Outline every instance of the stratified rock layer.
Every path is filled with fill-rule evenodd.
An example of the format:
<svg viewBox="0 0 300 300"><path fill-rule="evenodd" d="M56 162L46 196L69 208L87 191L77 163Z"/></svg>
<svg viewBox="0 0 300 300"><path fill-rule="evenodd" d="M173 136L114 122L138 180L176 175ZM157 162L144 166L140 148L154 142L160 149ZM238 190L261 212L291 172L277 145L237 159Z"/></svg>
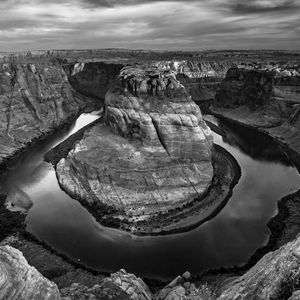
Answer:
<svg viewBox="0 0 300 300"><path fill-rule="evenodd" d="M213 106L213 112L229 119L255 128L260 129L284 143L296 152L300 153L300 75L294 70L275 71L277 69L267 70L254 70L233 68L228 71L225 79L217 93Z"/></svg>
<svg viewBox="0 0 300 300"><path fill-rule="evenodd" d="M218 299L221 300L232 300L255 299L259 300L278 299L285 299L299 286L300 274L300 236L297 239L287 244L276 251L267 254L253 267L249 271L232 283L228 289L226 289Z"/></svg>
<svg viewBox="0 0 300 300"><path fill-rule="evenodd" d="M95 126L86 132L84 137L68 155L66 159L62 159L57 165L57 173L60 184L70 194L85 201L91 205L102 205L112 208L128 220L132 217L143 219L180 207L202 196L210 186L213 174L211 159L212 136L209 129L203 120L199 107L193 102L183 86L176 79L174 73L157 69L128 68L122 70L118 80L112 89L106 95L104 123Z"/></svg>
<svg viewBox="0 0 300 300"><path fill-rule="evenodd" d="M8 246L0 247L0 299L18 300L22 299L27 300L38 300L42 299L49 300L60 300L60 295L57 286L45 278L33 267L29 266L27 262L20 251Z"/></svg>
<svg viewBox="0 0 300 300"><path fill-rule="evenodd" d="M74 118L80 111L81 106L86 105L85 99L81 98L78 94L74 95L73 90L70 85L66 75L61 66L49 64L43 65L30 64L18 65L6 64L0 65L0 164L35 140L44 137L44 135L53 131L70 119Z"/></svg>

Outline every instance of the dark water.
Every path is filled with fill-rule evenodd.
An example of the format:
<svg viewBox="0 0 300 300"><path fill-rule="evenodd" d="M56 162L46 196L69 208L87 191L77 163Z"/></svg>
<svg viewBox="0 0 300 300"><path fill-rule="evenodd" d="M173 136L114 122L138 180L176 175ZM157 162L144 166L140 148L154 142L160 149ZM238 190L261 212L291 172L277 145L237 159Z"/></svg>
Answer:
<svg viewBox="0 0 300 300"><path fill-rule="evenodd" d="M277 201L282 197L299 189L300 185L300 177L295 168L291 166L285 154L269 139L261 135L256 135L227 124L219 123L226 132L226 138L214 134L215 142L229 151L238 161L242 170L242 176L238 184L234 189L232 197L224 209L213 219L194 230L185 233L159 237L138 237L113 229L106 228L96 223L93 217L77 202L61 191L57 183L53 167L43 161L43 155L53 146L70 134L70 132L63 132L49 141L40 145L11 169L3 188L13 197L17 193L24 192L33 203L26 220L27 224L27 230L40 239L45 241L57 250L90 267L103 271L113 271L123 268L142 276L161 278L171 278L187 270L197 273L209 268L237 265L246 262L253 252L267 241L269 233L266 224L272 216L276 215ZM97 116L91 114L82 116L72 129L73 133L85 124L94 120ZM217 119L209 118L213 122L218 123Z"/></svg>

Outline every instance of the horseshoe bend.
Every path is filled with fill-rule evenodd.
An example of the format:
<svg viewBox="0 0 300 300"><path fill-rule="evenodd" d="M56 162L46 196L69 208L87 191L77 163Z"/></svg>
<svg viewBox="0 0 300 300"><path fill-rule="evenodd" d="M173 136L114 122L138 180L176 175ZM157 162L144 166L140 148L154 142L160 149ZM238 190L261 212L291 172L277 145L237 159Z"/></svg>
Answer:
<svg viewBox="0 0 300 300"><path fill-rule="evenodd" d="M56 164L57 177L61 187L70 195L85 205L102 224L117 227L139 234L159 234L180 231L207 220L226 199L234 182L236 183L239 176L239 168L233 157L213 146L213 140L211 132L203 119L200 109L193 101L183 85L177 80L175 72L157 67L136 66L122 68L116 80L105 96L104 114L102 120L86 131L82 139L77 141L70 152ZM215 188L223 190L217 197Z"/></svg>
<svg viewBox="0 0 300 300"><path fill-rule="evenodd" d="M0 265L3 275L0 279L0 299L26 299L26 295L38 299L167 299L256 299L297 299L299 292L299 192L300 180L299 171L299 54L267 52L258 54L254 52L196 53L157 53L138 51L99 50L95 51L61 51L4 57L0 69L0 163L1 167L0 196Z"/></svg>

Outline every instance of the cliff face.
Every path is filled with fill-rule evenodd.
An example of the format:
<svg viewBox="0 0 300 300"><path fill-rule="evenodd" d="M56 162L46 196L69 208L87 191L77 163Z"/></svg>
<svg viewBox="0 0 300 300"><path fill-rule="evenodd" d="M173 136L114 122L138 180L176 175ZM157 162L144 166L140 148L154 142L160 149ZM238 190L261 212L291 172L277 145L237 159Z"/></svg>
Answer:
<svg viewBox="0 0 300 300"><path fill-rule="evenodd" d="M34 140L40 138L49 133L79 113L81 108L87 104L85 100L77 94L74 96L66 75L60 66L48 64L46 65L15 65L5 64L0 66L0 164L7 158L26 146Z"/></svg>
<svg viewBox="0 0 300 300"><path fill-rule="evenodd" d="M103 205L117 211L128 222L134 222L147 219L154 215L160 214L184 205L203 195L211 184L213 173L211 158L212 137L209 129L203 120L199 107L193 102L183 86L177 81L173 72L156 69L128 68L122 70L118 79L114 86L106 95L104 123L95 126L90 130L86 132L83 138L68 155L66 159L62 159L57 166L57 173L60 184L69 193L84 200L95 207Z"/></svg>
<svg viewBox="0 0 300 300"><path fill-rule="evenodd" d="M109 87L115 79L115 78L119 73L123 66L123 64L119 63L91 62L87 63L81 62L83 63L70 64L64 67L68 77L70 83L75 90L80 93L84 95L92 97L100 100L104 100L106 92L108 91Z"/></svg>
<svg viewBox="0 0 300 300"><path fill-rule="evenodd" d="M222 81L225 77L226 73L228 69L238 65L241 62L237 61L215 61L217 62L209 61L204 61L182 60L183 61L161 62L157 62L156 65L162 68L169 69L177 73L177 78L185 87L187 91L191 96L194 101L201 106L201 108L205 106L206 102L211 101L215 98L216 93L219 88Z"/></svg>
<svg viewBox="0 0 300 300"><path fill-rule="evenodd" d="M298 73L294 71L282 71L255 70L233 68L228 71L226 77L217 93L213 106L212 111L220 115L247 125L262 129L267 132L272 136L277 138L286 143L297 152L300 152L300 77Z"/></svg>

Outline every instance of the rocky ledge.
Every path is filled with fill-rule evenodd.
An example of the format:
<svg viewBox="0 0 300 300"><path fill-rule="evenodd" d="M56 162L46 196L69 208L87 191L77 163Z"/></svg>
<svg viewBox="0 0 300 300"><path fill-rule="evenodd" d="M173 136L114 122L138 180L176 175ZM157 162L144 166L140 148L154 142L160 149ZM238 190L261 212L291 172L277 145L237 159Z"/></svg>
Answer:
<svg viewBox="0 0 300 300"><path fill-rule="evenodd" d="M276 299L299 299L300 277L300 236L293 241L285 245L279 249L266 255L252 268L241 277L233 277L221 282L217 285L213 286L201 281L193 281L189 272L177 277L164 288L156 291L151 291L141 278L122 270L112 274L104 279L95 277L92 284L87 286L79 277L80 281L74 282L69 286L58 289L57 285L44 277L33 267L29 265L19 250L9 246L0 246L0 268L1 272L0 281L0 293L1 299L62 299L66 300L85 299L110 299L114 300L121 299L127 300L131 299L138 300L178 300L182 299L199 300L255 299L259 300Z"/></svg>
<svg viewBox="0 0 300 300"><path fill-rule="evenodd" d="M195 199L200 199L206 196L213 183L214 170L212 163L212 134L203 119L199 107L193 102L183 86L176 79L175 74L171 71L158 68L137 68L127 67L122 69L113 87L107 92L105 100L105 114L102 123L97 124L85 132L84 137L76 143L66 158L62 158L56 166L57 176L61 187L73 197L84 203L104 225L119 227L137 233L155 232L164 230L156 216L167 215L194 202ZM226 185L227 189L220 188L222 201L229 194L228 187L234 176L234 167L228 168L227 160L223 160ZM167 228L165 231L173 231L176 225ZM175 224L173 219L163 226ZM203 219L213 212L210 208ZM213 157L222 161L220 154ZM205 203L211 205L213 198ZM191 221L184 225L189 226Z"/></svg>

